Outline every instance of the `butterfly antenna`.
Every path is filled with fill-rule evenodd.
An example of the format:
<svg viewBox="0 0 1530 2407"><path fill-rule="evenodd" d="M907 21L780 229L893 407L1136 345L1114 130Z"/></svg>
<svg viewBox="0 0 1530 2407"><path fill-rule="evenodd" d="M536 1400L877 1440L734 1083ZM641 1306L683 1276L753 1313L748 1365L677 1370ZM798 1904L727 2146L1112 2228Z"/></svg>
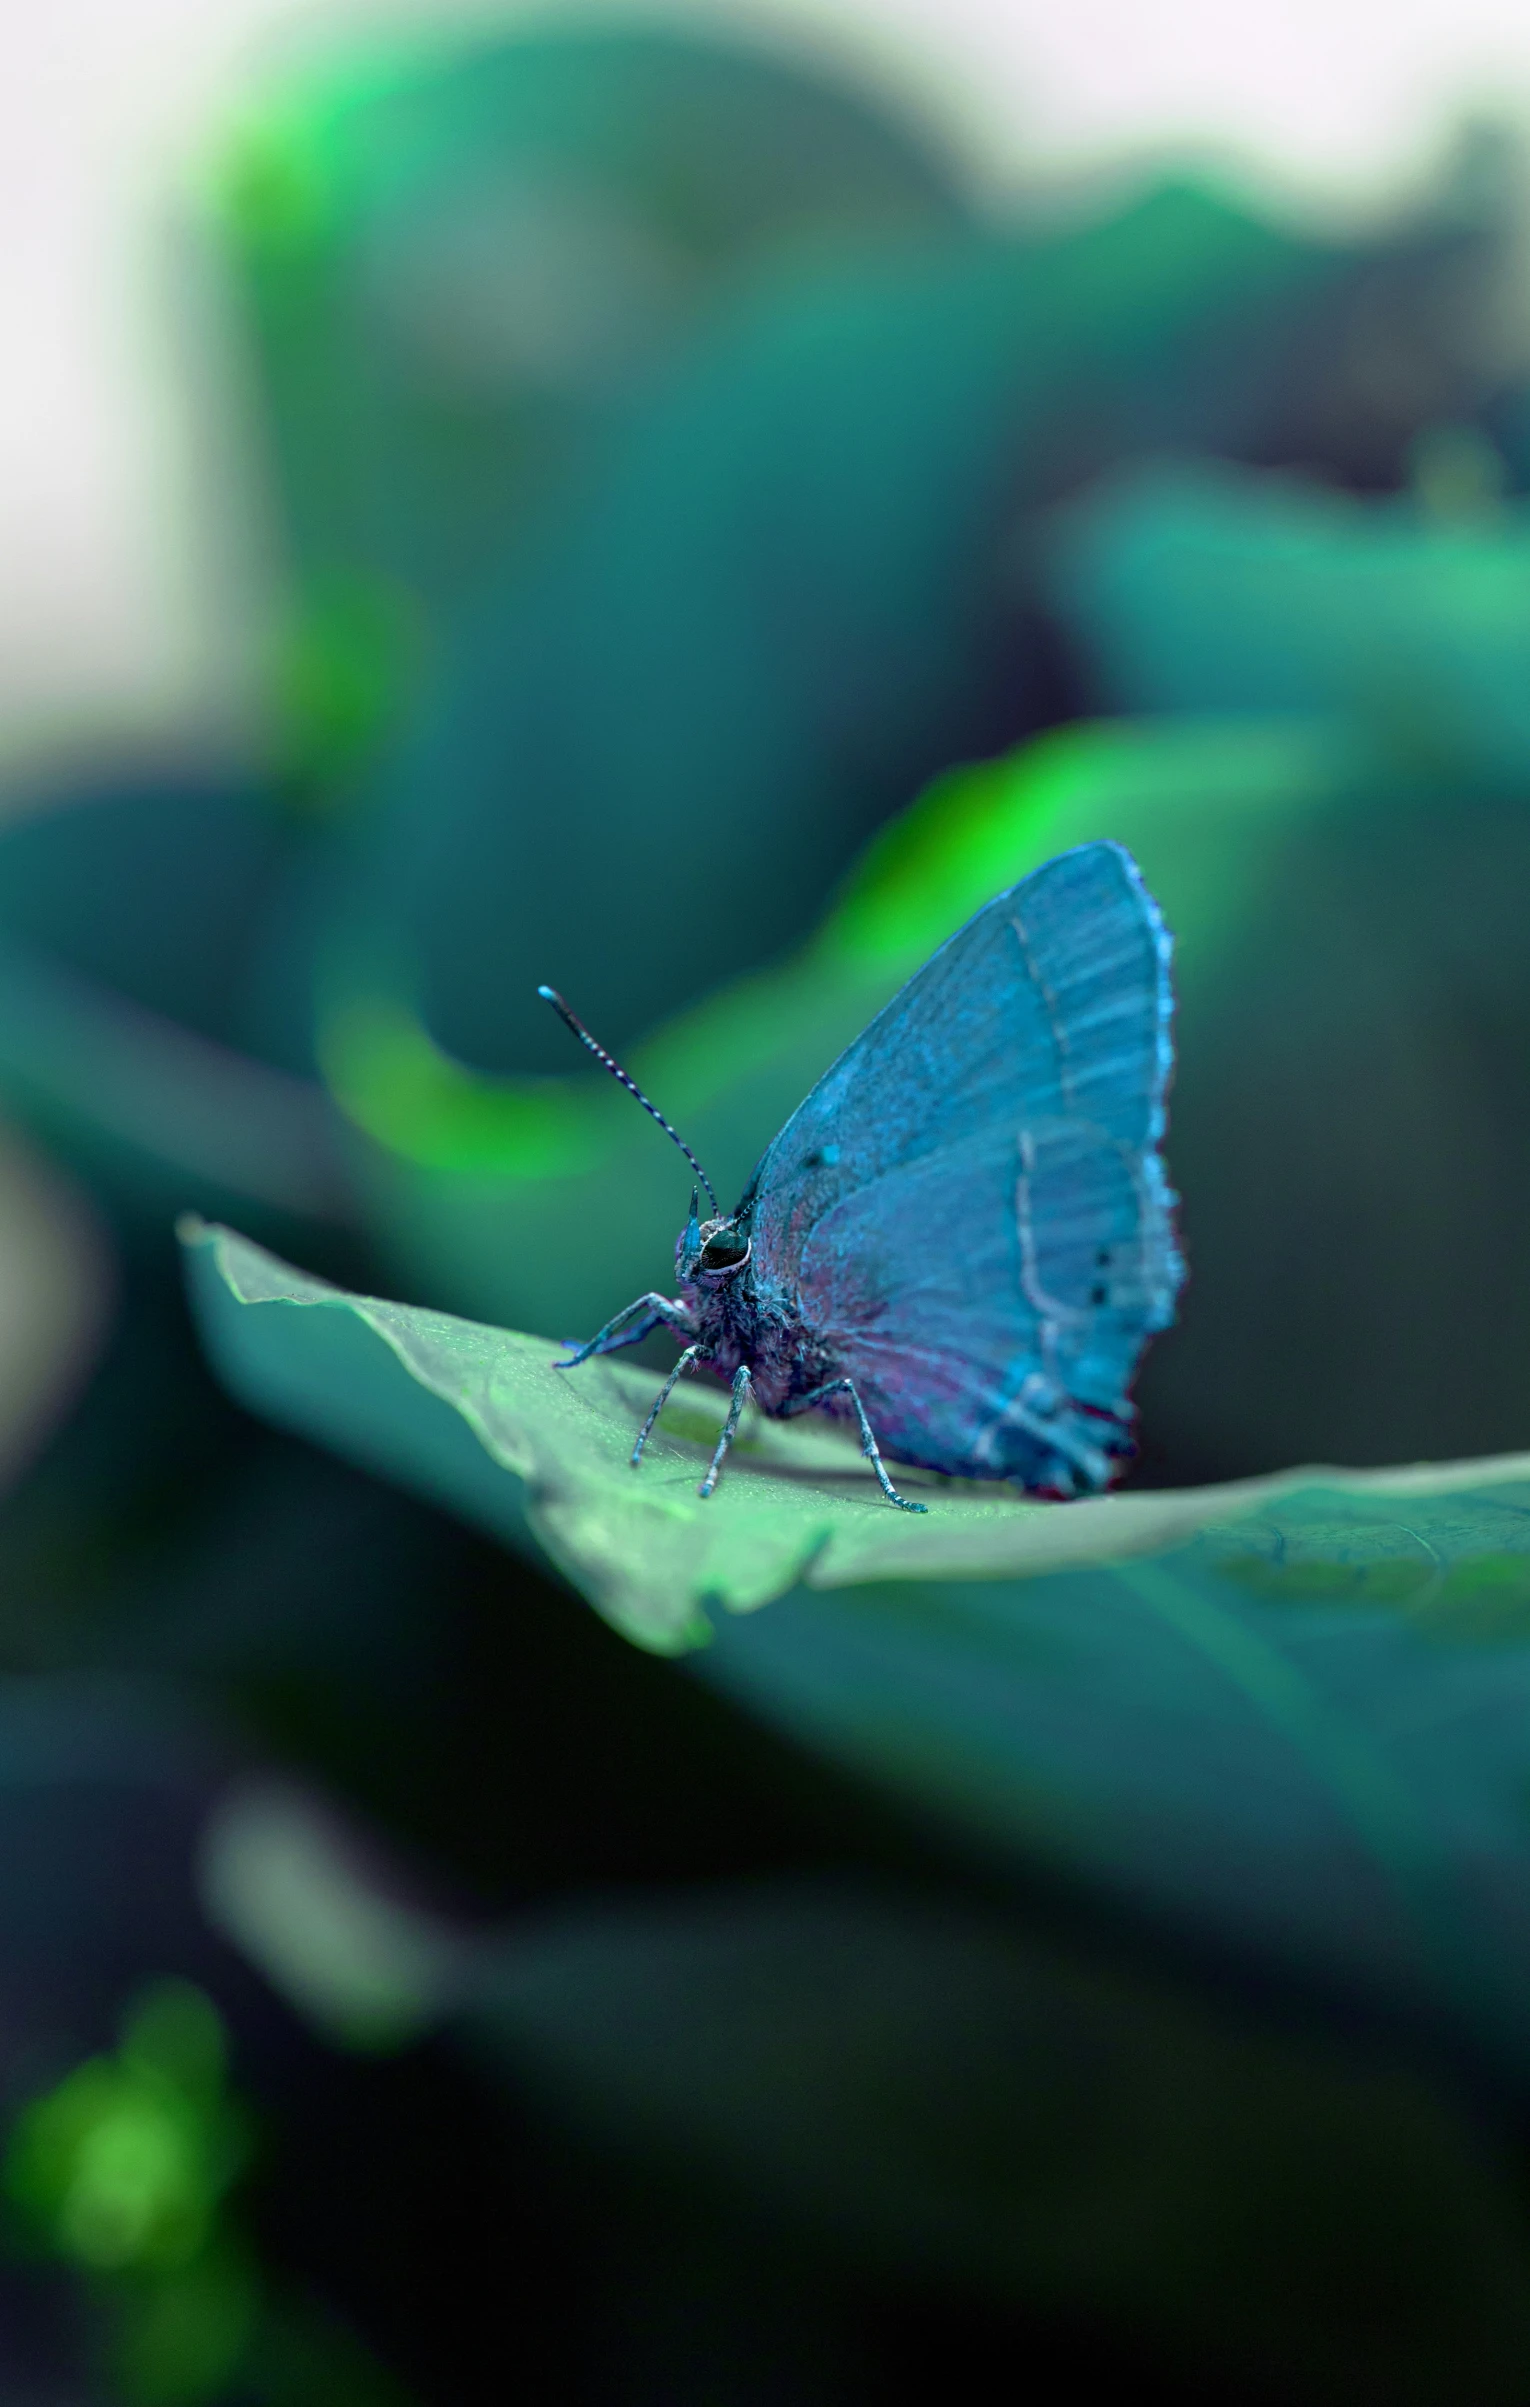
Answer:
<svg viewBox="0 0 1530 2407"><path fill-rule="evenodd" d="M680 1149L690 1163L711 1200L713 1211L720 1214L720 1204L710 1181L693 1152L666 1118L651 1102L632 1078L598 1042L560 995L549 986L541 985L537 990L540 998L549 1003L572 1032L604 1067L642 1106Z"/></svg>

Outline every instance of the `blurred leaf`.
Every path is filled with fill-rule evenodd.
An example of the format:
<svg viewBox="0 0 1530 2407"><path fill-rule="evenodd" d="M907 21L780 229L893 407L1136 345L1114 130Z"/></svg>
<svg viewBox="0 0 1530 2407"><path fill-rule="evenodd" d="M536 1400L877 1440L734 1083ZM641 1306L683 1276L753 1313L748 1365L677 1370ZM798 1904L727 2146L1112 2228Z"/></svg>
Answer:
<svg viewBox="0 0 1530 2407"><path fill-rule="evenodd" d="M189 1981L160 1979L135 1993L115 2052L90 2057L22 2109L11 2130L0 2174L16 2224L29 2240L85 2277L72 2322L94 2331L110 2374L110 2393L133 2407L206 2407L237 2390L263 2407L321 2407L341 2399L363 2407L402 2407L402 2393L346 2329L301 2296L272 2295L231 2210L231 2193L251 2157L253 2129L248 2108L227 2084L228 2032L209 1995Z"/></svg>
<svg viewBox="0 0 1530 2407"><path fill-rule="evenodd" d="M1331 711L1367 730L1386 759L1406 776L1462 775L1522 791L1530 772L1530 512L1467 486L1437 445L1423 456L1420 491L1410 498L1365 499L1292 478L1212 467L1141 470L1109 482L1064 516L1055 534L1049 591L1085 657L1091 690L1104 707L1130 710Z"/></svg>
<svg viewBox="0 0 1530 2407"><path fill-rule="evenodd" d="M432 2022L453 2033L523 2108L638 2172L645 2217L680 2192L734 2251L755 2252L762 2232L789 2229L833 2267L1063 2318L1121 2327L1164 2367L1270 2379L1281 2398L1452 2399L1468 2378L1475 2396L1517 2398L1530 2314L1530 2258L1516 2181L1449 2070L1385 2028L1341 2029L1144 1962L1140 1951L1041 1932L989 1903L841 1876L701 1885L525 1912L495 1930L452 1930L315 1798L242 1782L219 1802L203 1863L209 1911L301 2012L350 2040L389 1997L393 2040Z"/></svg>
<svg viewBox="0 0 1530 2407"><path fill-rule="evenodd" d="M238 2375L260 2322L261 2288L257 2267L243 2247L225 2239L206 2248L193 2260L140 2285L120 2284L115 2299L117 2322L111 2356L115 2388L128 2407L214 2407Z"/></svg>
<svg viewBox="0 0 1530 2407"><path fill-rule="evenodd" d="M194 2265L209 2247L220 2203L249 2151L244 2117L223 2096L225 2032L210 1999L191 1984L165 1982L144 1991L133 2007L116 2055L92 2057L25 2109L12 2135L4 2166L6 2190L35 2232L57 2253L97 2271L176 2272Z"/></svg>
<svg viewBox="0 0 1530 2407"><path fill-rule="evenodd" d="M0 1489L13 1488L99 1368L108 1343L115 1301L115 1268L106 1231L77 1185L7 1130L0 1128Z"/></svg>
<svg viewBox="0 0 1530 2407"><path fill-rule="evenodd" d="M414 2038L436 2021L460 1984L468 1941L440 1917L390 1893L345 1828L292 1785L256 1778L232 1784L220 1799L203 1834L198 1885L206 1916L330 2041L352 2048L387 2051Z"/></svg>
<svg viewBox="0 0 1530 2407"><path fill-rule="evenodd" d="M507 569L441 642L439 691L384 768L333 932L341 988L355 978L354 951L448 1052L484 1071L547 1072L563 1068L562 1033L533 1000L537 982L550 977L617 1047L802 941L857 850L932 771L1044 722L1060 705L1035 623L1029 514L1086 475L1160 441L1266 448L1288 400L1281 331L1334 304L1350 263L1287 238L1215 193L1169 187L1082 224L946 238L876 255L824 258L753 289L640 390L559 534Z"/></svg>
<svg viewBox="0 0 1530 2407"><path fill-rule="evenodd" d="M273 665L274 765L291 799L303 807L330 807L404 714L420 678L422 635L408 597L377 579L354 576L316 580L280 636Z"/></svg>
<svg viewBox="0 0 1530 2407"><path fill-rule="evenodd" d="M347 1217L351 1200L339 1131L320 1087L251 1047L260 956L302 841L267 794L180 768L16 800L0 828L0 1088L10 1109L60 1150L111 1203L158 1226L189 1202L255 1211L274 1234Z"/></svg>
<svg viewBox="0 0 1530 2407"><path fill-rule="evenodd" d="M1231 898L1258 889L1264 846L1331 807L1352 775L1352 745L1327 723L1207 722L1181 726L1094 725L1063 730L1003 758L943 776L871 846L813 946L780 968L737 981L666 1028L632 1057L633 1072L691 1140L721 1193L740 1193L760 1153L822 1072L909 973L995 891L1071 843L1115 835L1143 854L1176 933L1179 965L1222 954ZM608 1081L583 1077L494 1079L451 1060L399 1000L352 988L324 1019L322 1060L338 1103L371 1142L355 1164L379 1243L410 1283L473 1315L573 1332L595 1325L666 1273L684 1208L685 1185L665 1147ZM600 1246L569 1245L569 1231L598 1219Z"/></svg>
<svg viewBox="0 0 1530 2407"><path fill-rule="evenodd" d="M0 925L9 946L219 1044L234 1045L244 1038L245 984L262 919L278 894L294 841L271 797L244 776L214 774L195 762L169 761L152 770L124 765L109 775L65 777L7 794L0 824Z"/></svg>
<svg viewBox="0 0 1530 2407"><path fill-rule="evenodd" d="M309 2300L280 2296L270 2301L251 2339L241 2374L250 2396L261 2407L413 2407L413 2395L344 2323Z"/></svg>
<svg viewBox="0 0 1530 2407"><path fill-rule="evenodd" d="M662 354L742 280L817 244L897 242L964 223L965 210L941 162L867 100L799 66L672 32L451 29L365 45L268 90L236 131L218 181L217 222L251 322L283 517L305 591L355 579L410 593L432 624L555 512L601 437Z"/></svg>
<svg viewBox="0 0 1530 2407"><path fill-rule="evenodd" d="M1166 2371L1231 2378L1290 2402L1517 2400L1530 2330L1530 2262L1515 2176L1458 2097L1388 2037L1326 2038L1032 1932L978 1906L847 1884L776 1883L549 1915L487 1945L456 2020L515 2095L639 2162L650 2194L656 2169L688 2174L716 2214L728 2205L787 2214L837 2257L894 2268L903 2284L946 2285L1130 2333L1134 2350Z"/></svg>
<svg viewBox="0 0 1530 2407"><path fill-rule="evenodd" d="M347 1220L353 1205L340 1131L322 1087L219 1044L74 975L44 956L0 943L0 1086L10 1108L118 1207L161 1224L193 1198L214 1209L237 1203L275 1228Z"/></svg>

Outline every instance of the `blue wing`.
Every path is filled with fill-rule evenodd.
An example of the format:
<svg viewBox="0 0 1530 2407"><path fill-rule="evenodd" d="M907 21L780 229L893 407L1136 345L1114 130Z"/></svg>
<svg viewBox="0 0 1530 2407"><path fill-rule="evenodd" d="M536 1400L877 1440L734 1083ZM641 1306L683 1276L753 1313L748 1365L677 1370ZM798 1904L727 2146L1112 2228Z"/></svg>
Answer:
<svg viewBox="0 0 1530 2407"><path fill-rule="evenodd" d="M1148 1334L1170 1323L1183 1270L1173 1237L1171 1196L1159 1154L1172 1056L1169 936L1128 852L1099 842L1061 856L991 902L939 950L828 1071L765 1154L746 1197L759 1297L801 1321L817 1355L856 1382L879 1440L896 1457L953 1472L1008 1477L1066 1494L1103 1485L1129 1440L1129 1384Z"/></svg>

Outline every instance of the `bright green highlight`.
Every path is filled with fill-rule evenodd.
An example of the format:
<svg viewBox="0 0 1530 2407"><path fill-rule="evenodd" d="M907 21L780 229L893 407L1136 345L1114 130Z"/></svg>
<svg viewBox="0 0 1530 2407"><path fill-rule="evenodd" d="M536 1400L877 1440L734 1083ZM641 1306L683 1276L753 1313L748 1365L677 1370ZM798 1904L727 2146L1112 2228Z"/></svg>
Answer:
<svg viewBox="0 0 1530 2407"><path fill-rule="evenodd" d="M222 2199L245 2159L247 2141L243 2120L223 2095L224 2039L216 2013L201 1991L169 1982L150 1991L133 2011L116 2054L89 2059L23 2112L3 2167L6 2190L30 2227L54 2253L96 2270L167 2269L187 2266L207 2244Z"/></svg>
<svg viewBox="0 0 1530 2407"><path fill-rule="evenodd" d="M418 40L374 41L363 56L350 56L339 71L292 86L246 112L231 134L212 178L213 204L238 243L254 256L284 258L314 252L342 223L377 176L377 145L368 139L372 112L381 104L409 94L425 61L439 62L440 52ZM407 189L423 165L412 147L397 140L384 155L385 190Z"/></svg>
<svg viewBox="0 0 1530 2407"><path fill-rule="evenodd" d="M216 2193L208 2180L200 2118L182 2097L155 2080L139 2078L100 2058L80 2067L24 2122L12 2186L48 2224L56 2250L94 2268L178 2264L195 2254L204 2242Z"/></svg>
<svg viewBox="0 0 1530 2407"><path fill-rule="evenodd" d="M184 1982L166 1980L145 1991L131 2008L116 2052L88 2059L23 2111L12 2132L2 2179L14 2215L35 2246L76 2266L95 2285L110 2333L112 2388L133 2407L199 2407L221 2395L248 2347L260 2313L259 2279L245 2246L224 2226L225 2201L249 2154L248 2120L226 2091L226 2038L218 2013L203 1992Z"/></svg>
<svg viewBox="0 0 1530 2407"><path fill-rule="evenodd" d="M331 1009L322 1023L319 1049L322 1068L342 1109L374 1141L427 1167L471 1172L490 1169L529 1179L576 1176L595 1166L606 1149L601 1121L611 1121L604 1094L592 1105L576 1082L547 1079L499 1080L474 1072L455 1061L433 1042L417 1015L402 1002L376 995L352 997Z"/></svg>
<svg viewBox="0 0 1530 2407"><path fill-rule="evenodd" d="M323 235L330 213L330 197L323 156L304 126L272 115L249 121L232 140L215 178L215 203L230 229L249 251L268 255L302 251Z"/></svg>
<svg viewBox="0 0 1530 2407"><path fill-rule="evenodd" d="M694 1141L700 1114L746 1080L801 1057L804 1081L786 1099L790 1110L820 1069L930 953L996 893L1060 851L1103 836L1125 842L1138 858L1178 940L1206 950L1223 941L1237 896L1259 872L1259 841L1330 803L1362 761L1355 739L1330 719L1083 724L1050 734L999 759L945 773L874 841L818 936L795 962L740 980L664 1029L631 1060L632 1072ZM399 1160L425 1170L524 1181L578 1177L613 1163L628 1143L631 1107L585 1078L498 1079L467 1070L436 1046L410 1003L395 992L366 990L332 1005L322 1019L319 1058L339 1105L360 1129Z"/></svg>
<svg viewBox="0 0 1530 2407"><path fill-rule="evenodd" d="M1330 795L1352 749L1330 722L1301 720L1208 720L1166 724L1114 722L1070 726L995 760L946 772L874 841L820 940L823 952L889 978L906 976L997 892L1064 850L1101 837L1124 842L1144 860L1192 820L1202 822L1201 844L1216 854L1215 833L1290 814ZM1182 931L1183 909L1168 914L1176 935ZM1157 892L1163 880L1149 868L1149 881Z"/></svg>

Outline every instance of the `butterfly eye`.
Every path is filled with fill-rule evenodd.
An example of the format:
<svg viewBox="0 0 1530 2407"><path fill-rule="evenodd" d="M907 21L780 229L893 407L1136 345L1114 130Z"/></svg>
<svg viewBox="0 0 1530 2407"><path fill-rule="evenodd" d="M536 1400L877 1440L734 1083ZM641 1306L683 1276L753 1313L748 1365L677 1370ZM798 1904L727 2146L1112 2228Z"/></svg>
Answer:
<svg viewBox="0 0 1530 2407"><path fill-rule="evenodd" d="M713 1271L735 1268L745 1260L749 1251L749 1242L736 1229L722 1228L707 1239L700 1256L700 1264L703 1269Z"/></svg>

